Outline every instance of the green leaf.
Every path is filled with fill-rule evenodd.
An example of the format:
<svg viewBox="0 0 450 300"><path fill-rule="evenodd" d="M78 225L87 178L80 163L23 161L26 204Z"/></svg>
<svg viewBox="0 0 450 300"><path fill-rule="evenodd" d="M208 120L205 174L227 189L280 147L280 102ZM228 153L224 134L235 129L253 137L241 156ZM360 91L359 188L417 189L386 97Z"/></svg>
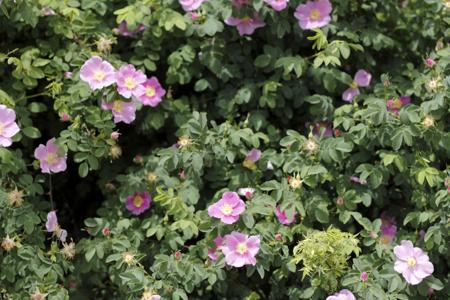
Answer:
<svg viewBox="0 0 450 300"><path fill-rule="evenodd" d="M26 136L33 139L40 138L41 136L41 134L38 128L32 127L26 127L21 130L24 134Z"/></svg>

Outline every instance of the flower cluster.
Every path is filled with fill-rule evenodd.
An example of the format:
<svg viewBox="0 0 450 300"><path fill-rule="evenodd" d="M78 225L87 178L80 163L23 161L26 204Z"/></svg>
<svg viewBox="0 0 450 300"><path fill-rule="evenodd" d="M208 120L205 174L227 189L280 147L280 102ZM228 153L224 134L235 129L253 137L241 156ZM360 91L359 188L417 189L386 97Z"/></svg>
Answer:
<svg viewBox="0 0 450 300"><path fill-rule="evenodd" d="M113 84L117 84L117 93L124 98L115 100L111 102L102 101L101 107L106 110L111 110L114 118L115 123L123 122L128 124L134 121L136 109L136 102L140 102L144 105L155 107L161 102L166 92L162 87L156 77L152 77L148 78L142 71L138 70L131 64L123 65L116 71L112 65L98 56L93 56L83 64L80 70L80 79L88 84L92 90L102 89Z"/></svg>
<svg viewBox="0 0 450 300"><path fill-rule="evenodd" d="M313 1L307 1L307 3L298 5L294 14L295 18L297 19L300 27L305 30L308 29L314 29L326 26L331 20L332 5L329 0L315 0ZM232 16L225 20L226 25L236 26L240 36L253 34L256 29L263 27L267 24L263 21L256 11L252 13L247 13L242 16L236 17ZM284 10L288 5L288 0L264 0L264 2L270 6L274 10L278 12ZM238 1L233 1L233 5L237 10L241 11L241 7L250 4L250 1L242 0ZM190 1L185 1L190 3L197 2L192 0ZM184 1L180 0L180 3Z"/></svg>

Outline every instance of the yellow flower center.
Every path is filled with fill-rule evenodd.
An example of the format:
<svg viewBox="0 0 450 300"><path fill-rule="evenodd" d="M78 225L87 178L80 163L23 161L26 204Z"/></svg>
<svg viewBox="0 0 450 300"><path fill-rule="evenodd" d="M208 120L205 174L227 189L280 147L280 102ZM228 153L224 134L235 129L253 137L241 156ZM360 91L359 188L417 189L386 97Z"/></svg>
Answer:
<svg viewBox="0 0 450 300"><path fill-rule="evenodd" d="M156 92L154 88L152 87L147 87L145 91L146 96L151 97L155 96Z"/></svg>
<svg viewBox="0 0 450 300"><path fill-rule="evenodd" d="M142 206L143 202L143 200L141 196L135 196L133 200L133 203L135 207L140 208Z"/></svg>
<svg viewBox="0 0 450 300"><path fill-rule="evenodd" d="M123 109L122 105L122 101L114 101L112 109L113 110L120 113L120 111L121 113Z"/></svg>
<svg viewBox="0 0 450 300"><path fill-rule="evenodd" d="M233 210L232 206L229 204L225 204L223 205L222 205L220 209L223 214L227 216L231 214Z"/></svg>
<svg viewBox="0 0 450 300"><path fill-rule="evenodd" d="M246 243L239 243L236 247L236 252L237 252L242 255L243 254L244 254L248 251L248 247L247 247Z"/></svg>
<svg viewBox="0 0 450 300"><path fill-rule="evenodd" d="M106 74L104 74L106 73L100 70L98 70L94 72L94 79L98 81L102 81L105 77Z"/></svg>
<svg viewBox="0 0 450 300"><path fill-rule="evenodd" d="M241 17L241 22L246 23L250 23L252 21L251 17L247 16L246 16L242 18Z"/></svg>
<svg viewBox="0 0 450 300"><path fill-rule="evenodd" d="M354 89L358 88L358 85L356 81L353 81L350 85L350 87Z"/></svg>
<svg viewBox="0 0 450 300"><path fill-rule="evenodd" d="M57 153L48 153L46 159L47 163L51 165L55 163L57 158L59 157L55 154Z"/></svg>
<svg viewBox="0 0 450 300"><path fill-rule="evenodd" d="M310 17L312 20L316 20L320 18L320 14L321 15L319 10L317 9L312 9L310 13Z"/></svg>
<svg viewBox="0 0 450 300"><path fill-rule="evenodd" d="M409 267L413 267L416 266L417 262L415 258L413 257L409 257L407 260L407 264Z"/></svg>
<svg viewBox="0 0 450 300"><path fill-rule="evenodd" d="M131 77L126 77L124 81L124 84L127 89L134 89L136 87L136 83L134 79Z"/></svg>
<svg viewBox="0 0 450 300"><path fill-rule="evenodd" d="M399 98L396 98L393 102L392 106L390 107L393 109L399 109L401 108L403 104Z"/></svg>

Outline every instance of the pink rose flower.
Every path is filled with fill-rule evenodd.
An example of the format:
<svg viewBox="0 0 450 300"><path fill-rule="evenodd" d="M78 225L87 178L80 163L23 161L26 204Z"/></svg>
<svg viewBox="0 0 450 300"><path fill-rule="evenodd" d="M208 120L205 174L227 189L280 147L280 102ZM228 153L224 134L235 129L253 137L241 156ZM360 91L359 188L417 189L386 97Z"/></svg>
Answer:
<svg viewBox="0 0 450 300"><path fill-rule="evenodd" d="M387 101L387 110L397 115L399 115L399 112L402 107L406 105L411 103L411 98L408 96L399 96L401 97L396 97L391 99Z"/></svg>
<svg viewBox="0 0 450 300"><path fill-rule="evenodd" d="M260 236L250 236L237 232L233 232L225 236L223 244L221 248L224 255L226 264L235 267L241 267L245 265L256 265L256 260L255 255L259 252L260 246Z"/></svg>
<svg viewBox="0 0 450 300"><path fill-rule="evenodd" d="M134 66L130 64L122 66L117 72L116 75L116 82L118 87L117 90L119 94L128 99L132 96L138 97L145 93L145 89L142 85L147 79L146 75L142 71L136 70Z"/></svg>
<svg viewBox="0 0 450 300"><path fill-rule="evenodd" d="M327 297L326 300L356 300L355 295L354 297L353 293L346 289L344 289L333 295Z"/></svg>
<svg viewBox="0 0 450 300"><path fill-rule="evenodd" d="M279 11L284 10L287 6L288 0L264 0L264 2L271 6L275 11Z"/></svg>
<svg viewBox="0 0 450 300"><path fill-rule="evenodd" d="M326 26L331 20L330 14L332 10L332 6L329 0L317 0L315 1L309 1L305 4L300 4L295 11L294 16L298 19L299 25L302 29L311 29L320 28Z"/></svg>
<svg viewBox="0 0 450 300"><path fill-rule="evenodd" d="M228 224L232 224L238 221L240 214L245 211L245 205L244 201L240 199L237 193L233 192L225 192L222 197L219 201L213 204L208 207L208 215L212 217L220 219L222 223Z"/></svg>
<svg viewBox="0 0 450 300"><path fill-rule="evenodd" d="M12 137L18 133L20 129L15 121L16 119L16 115L14 110L0 104L0 146L4 147L8 147L12 145Z"/></svg>
<svg viewBox="0 0 450 300"><path fill-rule="evenodd" d="M281 224L285 225L289 225L295 222L296 220L296 216L297 214L294 210L294 214L291 220L288 219L285 213L285 211L282 211L280 206L278 206L277 205L275 214Z"/></svg>
<svg viewBox="0 0 450 300"><path fill-rule="evenodd" d="M94 90L100 89L112 85L115 81L115 71L112 65L108 62L103 60L98 56L93 56L83 64L80 70L80 79L85 82L88 83L91 89Z"/></svg>
<svg viewBox="0 0 450 300"><path fill-rule="evenodd" d="M60 228L55 211L50 211L47 215L46 228L47 232L51 232L56 234L58 238L61 242L65 242L67 237L67 231L63 229Z"/></svg>
<svg viewBox="0 0 450 300"><path fill-rule="evenodd" d="M197 9L200 7L204 0L178 0L184 11L189 12Z"/></svg>
<svg viewBox="0 0 450 300"><path fill-rule="evenodd" d="M106 102L102 102L102 108L105 110L111 110L114 118L114 123L125 122L123 123L129 124L135 120L135 116L136 108L135 104L132 102L127 102L119 100L117 100L111 103Z"/></svg>
<svg viewBox="0 0 450 300"><path fill-rule="evenodd" d="M223 243L223 238L219 235L214 239L215 247L213 248L209 248L208 251L208 256L212 261L216 261L218 258L217 250L219 250Z"/></svg>
<svg viewBox="0 0 450 300"><path fill-rule="evenodd" d="M402 274L402 275L409 284L415 285L419 284L425 278L429 276L434 272L434 268L433 264L429 261L429 257L424 253L422 249L413 246L412 242L408 240L402 240L400 246L394 247L394 253L396 257L394 268L395 271Z"/></svg>
<svg viewBox="0 0 450 300"><path fill-rule="evenodd" d="M359 69L355 75L354 80L348 89L344 91L342 95L342 99L347 102L352 102L352 99L356 96L360 94L358 87L365 87L369 86L372 76L371 74L366 71L362 69Z"/></svg>
<svg viewBox="0 0 450 300"><path fill-rule="evenodd" d="M141 102L145 105L148 105L154 107L158 105L162 100L162 98L166 93L166 92L161 86L157 78L156 77L152 77L146 81L142 84L143 89L143 93L137 97L137 100Z"/></svg>
<svg viewBox="0 0 450 300"><path fill-rule="evenodd" d="M146 192L136 192L136 193L132 195L127 197L125 205L128 211L129 211L134 215L138 215L142 213L148 209L149 208L152 201L151 196Z"/></svg>
<svg viewBox="0 0 450 300"><path fill-rule="evenodd" d="M245 159L251 161L255 163L256 162L260 159L262 153L259 149L253 148L247 155Z"/></svg>
<svg viewBox="0 0 450 300"><path fill-rule="evenodd" d="M252 17L248 16L245 16L241 18L234 17L230 17L224 22L228 25L237 27L240 36L246 35L250 35L253 34L256 29L260 28L265 26L265 24L259 17L255 12Z"/></svg>
<svg viewBox="0 0 450 300"><path fill-rule="evenodd" d="M35 150L34 154L35 158L40 161L40 166L42 173L56 173L65 171L67 167L66 163L67 157L67 153L62 156L58 155L59 149L55 142L57 139L53 138L47 141L46 145L40 144Z"/></svg>

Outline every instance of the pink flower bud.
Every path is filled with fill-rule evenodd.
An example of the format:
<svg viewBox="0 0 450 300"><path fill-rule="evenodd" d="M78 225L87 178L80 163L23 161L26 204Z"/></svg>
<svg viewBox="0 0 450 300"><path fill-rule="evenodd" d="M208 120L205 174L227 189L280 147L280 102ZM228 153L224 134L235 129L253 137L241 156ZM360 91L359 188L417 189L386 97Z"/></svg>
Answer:
<svg viewBox="0 0 450 300"><path fill-rule="evenodd" d="M60 114L60 119L61 121L66 122L70 120L70 115L66 112L64 112Z"/></svg>
<svg viewBox="0 0 450 300"><path fill-rule="evenodd" d="M73 74L72 72L67 71L65 72L64 73L64 77L68 79L72 78Z"/></svg>
<svg viewBox="0 0 450 300"><path fill-rule="evenodd" d="M182 254L178 249L174 254L174 255L176 259L180 259L182 255Z"/></svg>
<svg viewBox="0 0 450 300"><path fill-rule="evenodd" d="M110 231L109 227L105 227L102 229L102 233L105 237L109 236L110 232Z"/></svg>
<svg viewBox="0 0 450 300"><path fill-rule="evenodd" d="M369 234L372 239L377 239L378 238L378 234L374 231L370 231L370 233Z"/></svg>
<svg viewBox="0 0 450 300"><path fill-rule="evenodd" d="M434 67L435 63L436 64L434 60L431 58L427 58L425 62L427 66L431 68Z"/></svg>
<svg viewBox="0 0 450 300"><path fill-rule="evenodd" d="M201 16L201 14L194 12L190 12L190 14L189 14L192 20L194 21L198 20Z"/></svg>
<svg viewBox="0 0 450 300"><path fill-rule="evenodd" d="M336 201L336 204L340 206L342 206L344 203L344 199L342 197L338 197Z"/></svg>
<svg viewBox="0 0 450 300"><path fill-rule="evenodd" d="M277 233L275 236L275 240L280 241L282 240L282 236L281 233Z"/></svg>
<svg viewBox="0 0 450 300"><path fill-rule="evenodd" d="M179 172L179 176L181 180L187 179L186 178L186 176L184 170L182 170Z"/></svg>
<svg viewBox="0 0 450 300"><path fill-rule="evenodd" d="M368 277L368 273L366 272L361 272L360 276L360 280L364 282L367 281Z"/></svg>
<svg viewBox="0 0 450 300"><path fill-rule="evenodd" d="M119 132L115 131L113 132L112 132L110 136L112 138L110 139L117 140L118 140L121 134Z"/></svg>

